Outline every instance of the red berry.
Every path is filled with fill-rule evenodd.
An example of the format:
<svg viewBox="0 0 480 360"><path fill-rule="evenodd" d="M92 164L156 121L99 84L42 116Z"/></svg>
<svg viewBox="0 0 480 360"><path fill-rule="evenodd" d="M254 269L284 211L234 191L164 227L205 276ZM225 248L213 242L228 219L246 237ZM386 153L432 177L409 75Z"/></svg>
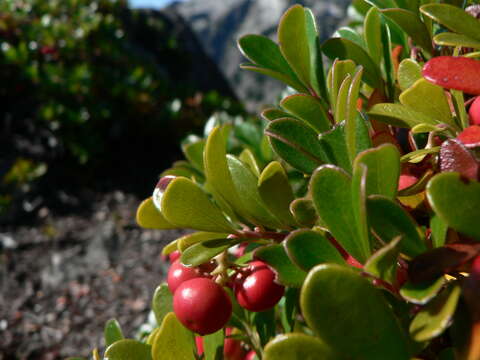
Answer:
<svg viewBox="0 0 480 360"><path fill-rule="evenodd" d="M224 359L227 360L244 360L245 354L245 350L244 350L240 341L232 338L226 338L224 342ZM227 328L226 330L226 334L227 336L232 334L232 328Z"/></svg>
<svg viewBox="0 0 480 360"><path fill-rule="evenodd" d="M203 346L203 338L200 336L196 336L195 339L196 346L198 355L202 355L204 351Z"/></svg>
<svg viewBox="0 0 480 360"><path fill-rule="evenodd" d="M167 279L167 283L170 290L174 295L177 288L184 282L195 278L204 277L202 273L198 268L192 267L188 267L184 265L177 258L170 267L168 272Z"/></svg>
<svg viewBox="0 0 480 360"><path fill-rule="evenodd" d="M418 180L418 178L416 176L407 174L402 174L399 179L398 188L399 191L409 187L416 183Z"/></svg>
<svg viewBox="0 0 480 360"><path fill-rule="evenodd" d="M245 273L239 275L235 281L234 290L237 301L245 309L256 312L267 310L275 306L284 294L284 287L275 282L275 273L269 268L267 264L261 261L255 261L250 264Z"/></svg>
<svg viewBox="0 0 480 360"><path fill-rule="evenodd" d="M469 148L474 147L480 147L480 126L478 125L472 125L463 130L457 137L457 139L461 142L467 147Z"/></svg>
<svg viewBox="0 0 480 360"><path fill-rule="evenodd" d="M480 125L480 96L477 96L470 106L469 112L470 120L470 124L473 125Z"/></svg>
<svg viewBox="0 0 480 360"><path fill-rule="evenodd" d="M256 352L253 350L252 350L248 352L244 360L254 360L256 355Z"/></svg>
<svg viewBox="0 0 480 360"><path fill-rule="evenodd" d="M213 333L224 327L230 318L232 311L232 306L230 298L223 288L212 280L207 278L196 278L184 282L178 287L173 299L173 306L174 312L180 322L188 329L201 335L205 335Z"/></svg>
<svg viewBox="0 0 480 360"><path fill-rule="evenodd" d="M168 255L170 263L172 263L176 261L178 258L179 260L180 255L181 255L179 251L177 250L175 251L174 251Z"/></svg>

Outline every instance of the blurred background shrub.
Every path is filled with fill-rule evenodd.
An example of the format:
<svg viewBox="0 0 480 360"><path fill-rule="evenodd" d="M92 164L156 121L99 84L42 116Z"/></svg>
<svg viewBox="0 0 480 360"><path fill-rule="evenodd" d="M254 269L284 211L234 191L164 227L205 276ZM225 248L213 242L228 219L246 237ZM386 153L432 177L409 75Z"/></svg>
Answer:
<svg viewBox="0 0 480 360"><path fill-rule="evenodd" d="M3 0L0 4L0 220L10 221L21 213L30 213L42 206L65 203L61 190L77 191L85 187L103 190L112 186L144 196L157 169L163 168L179 157L179 140L188 132L199 132L214 110L224 111L231 115L243 114L243 110L229 86L212 61L205 54L191 31L179 17L146 10L131 10L125 0Z"/></svg>

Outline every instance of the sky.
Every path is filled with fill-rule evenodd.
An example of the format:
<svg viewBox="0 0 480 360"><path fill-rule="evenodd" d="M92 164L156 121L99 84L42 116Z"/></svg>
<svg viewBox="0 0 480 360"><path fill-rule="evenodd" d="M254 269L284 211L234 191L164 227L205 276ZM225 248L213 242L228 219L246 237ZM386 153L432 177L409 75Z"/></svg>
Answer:
<svg viewBox="0 0 480 360"><path fill-rule="evenodd" d="M131 0L129 1L132 7L151 8L160 8L167 5L172 2L174 1L172 0Z"/></svg>

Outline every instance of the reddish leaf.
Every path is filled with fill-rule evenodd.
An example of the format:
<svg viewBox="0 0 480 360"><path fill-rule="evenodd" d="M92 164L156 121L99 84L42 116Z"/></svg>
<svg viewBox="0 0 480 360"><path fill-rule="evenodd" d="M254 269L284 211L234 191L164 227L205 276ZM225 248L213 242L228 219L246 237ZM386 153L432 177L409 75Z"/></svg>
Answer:
<svg viewBox="0 0 480 360"><path fill-rule="evenodd" d="M457 139L463 143L466 147L476 147L480 146L480 126L476 125L472 125L461 132L457 137Z"/></svg>
<svg viewBox="0 0 480 360"><path fill-rule="evenodd" d="M480 253L480 243L474 242L476 243L460 243L450 244L432 250L415 257L409 265L408 270L409 278L412 283L418 283L433 280L443 275L443 274L462 270L462 266Z"/></svg>
<svg viewBox="0 0 480 360"><path fill-rule="evenodd" d="M440 167L442 172L457 172L468 179L477 180L479 174L480 164L469 150L459 141L455 139L451 139L444 142L441 147L440 154Z"/></svg>
<svg viewBox="0 0 480 360"><path fill-rule="evenodd" d="M440 56L430 59L424 66L422 72L423 76L429 81L433 83L448 89L453 89L460 90L466 93L476 95L480 95L480 83L478 80L480 77L480 61L464 57Z"/></svg>

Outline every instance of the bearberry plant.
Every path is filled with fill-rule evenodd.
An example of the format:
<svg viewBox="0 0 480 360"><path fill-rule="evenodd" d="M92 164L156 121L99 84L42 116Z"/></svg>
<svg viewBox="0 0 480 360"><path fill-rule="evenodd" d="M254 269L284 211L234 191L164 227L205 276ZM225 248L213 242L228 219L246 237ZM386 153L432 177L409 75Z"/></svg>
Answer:
<svg viewBox="0 0 480 360"><path fill-rule="evenodd" d="M247 122L207 126L205 138L190 138L182 145L186 159L164 172L151 198L145 200L138 209L137 220L141 227L157 229L189 228L197 230L168 244L162 252L173 260L166 284L158 286L152 304L157 324L151 334L140 340L124 339L115 321L107 323L105 357L111 360L208 359L332 359L337 360L480 359L480 60L480 6L468 1L440 1L372 0L353 2L357 16L350 26L339 29L335 36L320 44L313 12L296 4L283 15L278 28L278 43L260 35L246 35L237 43L249 62L241 67L279 79L293 89L292 94L262 112L263 134L258 124Z"/></svg>

